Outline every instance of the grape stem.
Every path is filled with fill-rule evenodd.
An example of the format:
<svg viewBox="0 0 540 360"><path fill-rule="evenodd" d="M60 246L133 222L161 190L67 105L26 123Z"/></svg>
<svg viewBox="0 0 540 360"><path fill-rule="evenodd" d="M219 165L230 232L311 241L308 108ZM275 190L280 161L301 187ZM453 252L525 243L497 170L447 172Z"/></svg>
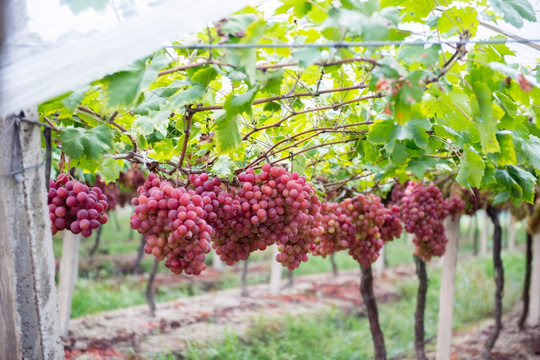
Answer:
<svg viewBox="0 0 540 360"><path fill-rule="evenodd" d="M425 333L424 324L426 297L428 285L428 279L425 261L414 254L414 259L416 267L416 272L419 282L417 297L417 303L415 315L415 351L417 360L427 360L425 353Z"/></svg>
<svg viewBox="0 0 540 360"><path fill-rule="evenodd" d="M495 282L496 286L495 297L495 325L492 333L486 341L483 356L484 359L491 359L491 352L502 328L502 302L504 287L504 270L501 255L502 229L498 217L499 211L491 206L487 206L487 213L494 225L493 246L493 259L495 270Z"/></svg>
<svg viewBox="0 0 540 360"><path fill-rule="evenodd" d="M371 266L372 265L366 266L361 265L361 277L360 290L366 310L370 326L374 348L376 360L386 360L387 358L384 340L384 336L381 330L378 315L376 300L373 289L373 276Z"/></svg>
<svg viewBox="0 0 540 360"><path fill-rule="evenodd" d="M523 308L522 313L518 321L518 326L520 330L524 330L525 322L528 316L529 308L530 287L531 283L532 263L532 236L529 232L526 235L526 267L522 298L523 302Z"/></svg>

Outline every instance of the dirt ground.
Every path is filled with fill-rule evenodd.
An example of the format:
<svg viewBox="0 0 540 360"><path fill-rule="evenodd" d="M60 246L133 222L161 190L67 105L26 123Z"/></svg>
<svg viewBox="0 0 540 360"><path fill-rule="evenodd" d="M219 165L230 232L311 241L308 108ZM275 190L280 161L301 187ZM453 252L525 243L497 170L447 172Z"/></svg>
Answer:
<svg viewBox="0 0 540 360"><path fill-rule="evenodd" d="M295 278L293 288L286 288L278 295L271 295L268 284L249 286L249 296L242 297L239 289L224 290L158 304L155 318L150 315L148 307L144 305L110 311L71 320L69 335L64 341L67 359L127 359L152 358L154 351L181 353L185 349L187 341L208 338L217 339L229 330L240 334L260 318L276 317L309 313L321 313L337 307L345 309L357 308L361 303L358 289L359 285L359 271L342 271L336 278L331 274L308 275ZM414 266L408 265L387 270L377 282L375 293L379 302L395 301L399 296L392 291L395 282L407 277L414 277Z"/></svg>
<svg viewBox="0 0 540 360"><path fill-rule="evenodd" d="M295 278L294 288L283 288L279 295L271 295L268 284L249 286L249 296L241 297L241 289L229 289L158 304L155 317L151 316L148 307L144 305L110 311L71 320L69 335L64 341L67 359L150 359L156 356L156 351L181 355L190 340L219 339L228 331L242 333L262 317L268 318L311 313L322 313L337 307L346 310L357 309L362 302L358 292L359 280L359 271L343 271L336 278L331 274L308 275ZM517 320L522 310L519 304L509 313L504 316L502 330L492 354L492 360L540 360L540 328L527 327L523 332L517 328ZM488 320L454 333L451 360L482 359L483 344L492 330L493 320ZM379 303L397 301L399 295L393 292L394 284L407 278L415 278L414 265L406 265L386 270L376 282L375 294ZM393 358L393 360L411 358L410 354ZM434 353L428 354L428 358L434 358ZM210 281L210 274L204 281Z"/></svg>

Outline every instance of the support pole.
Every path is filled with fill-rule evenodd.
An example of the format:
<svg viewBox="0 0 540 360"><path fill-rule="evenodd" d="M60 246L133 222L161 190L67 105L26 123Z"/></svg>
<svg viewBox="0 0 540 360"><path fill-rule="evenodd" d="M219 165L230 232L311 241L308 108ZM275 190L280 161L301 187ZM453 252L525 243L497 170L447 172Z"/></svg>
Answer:
<svg viewBox="0 0 540 360"><path fill-rule="evenodd" d="M449 216L445 221L445 229L449 242L447 243L445 255L443 257L443 265L440 294L439 303L440 301L436 353L436 360L450 360L450 353L452 334L452 321L454 301L455 278L457 265L457 254L459 238L459 218L453 220Z"/></svg>
<svg viewBox="0 0 540 360"><path fill-rule="evenodd" d="M61 333L62 337L67 337L68 333L73 293L78 274L80 235L75 235L69 231L64 231L62 255L59 272L59 306Z"/></svg>
<svg viewBox="0 0 540 360"><path fill-rule="evenodd" d="M276 256L278 253L277 245L273 245L271 272L270 285L270 292L275 295L279 294L280 290L280 286L282 274L282 265L276 260Z"/></svg>
<svg viewBox="0 0 540 360"><path fill-rule="evenodd" d="M57 297L55 286L55 263L52 248L51 226L48 214L46 184L44 167L38 165L43 162L40 127L23 121L19 121L13 116L0 117L0 152L4 156L0 163L0 187L2 191L0 198L0 359L64 359L64 354L60 339L60 333ZM37 108L25 110L24 117L37 120Z"/></svg>
<svg viewBox="0 0 540 360"><path fill-rule="evenodd" d="M508 226L508 250L512 252L515 248L516 232L516 222L513 216L511 214Z"/></svg>
<svg viewBox="0 0 540 360"><path fill-rule="evenodd" d="M224 264L221 260L219 256L215 253L213 253L212 264L213 269L217 271L222 272L224 269Z"/></svg>
<svg viewBox="0 0 540 360"><path fill-rule="evenodd" d="M530 294L530 302L529 319L528 323L532 326L536 326L540 324L540 233L538 233L533 236L533 250L532 257L533 255L532 274Z"/></svg>

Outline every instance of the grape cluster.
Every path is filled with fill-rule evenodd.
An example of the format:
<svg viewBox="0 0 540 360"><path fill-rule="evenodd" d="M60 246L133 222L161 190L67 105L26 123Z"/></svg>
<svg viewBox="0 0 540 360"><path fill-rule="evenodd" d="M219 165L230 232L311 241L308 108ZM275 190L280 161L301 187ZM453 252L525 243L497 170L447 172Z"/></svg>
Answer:
<svg viewBox="0 0 540 360"><path fill-rule="evenodd" d="M321 204L312 185L302 176L297 173L288 173L284 168L272 167L268 164L263 164L261 173L257 174L251 168L238 176L239 188L235 196L238 201L238 208L235 216L225 231L218 231L213 244L219 257L228 264L247 258L249 253L258 249L263 250L270 245L276 243L280 252L276 258L278 262L292 270L298 267L302 261L307 261L307 255L316 237L322 232L320 208Z"/></svg>
<svg viewBox="0 0 540 360"><path fill-rule="evenodd" d="M182 273L198 275L207 267L204 263L205 255L211 250L210 243L210 237L213 230L205 220L209 215L204 209L205 205L210 204L212 200L207 196L199 196L195 191L186 189L182 187L176 188L168 181L162 181L154 174L150 174L144 185L138 188L138 197L132 199L132 204L136 206L131 218L131 226L146 237L145 253L154 255L156 259L162 260L166 259L165 264L173 273L178 274Z"/></svg>
<svg viewBox="0 0 540 360"><path fill-rule="evenodd" d="M396 181L393 186L390 195L390 202L392 205L401 206L401 202L403 197L405 194L405 190L409 184L409 180L408 180L403 183Z"/></svg>
<svg viewBox="0 0 540 360"><path fill-rule="evenodd" d="M405 195L402 200L402 218L407 232L416 234L413 242L416 246L415 254L426 261L430 260L432 256L442 256L445 251L445 247L448 240L445 235L443 221L448 214L442 194L438 188L433 185L426 186L421 183L410 183L405 191Z"/></svg>
<svg viewBox="0 0 540 360"><path fill-rule="evenodd" d="M464 212L465 208L465 201L458 195L453 195L453 196L445 200L445 204L444 205L448 213L452 218L452 220L454 220Z"/></svg>
<svg viewBox="0 0 540 360"><path fill-rule="evenodd" d="M349 247L349 254L363 266L368 266L376 260L383 245L383 241L380 230L384 225L387 212L379 197L371 194L367 196L361 194L353 198L344 200L340 205L343 210L351 219L351 223L355 229L354 237Z"/></svg>
<svg viewBox="0 0 540 360"><path fill-rule="evenodd" d="M95 229L108 221L108 217L105 213L109 208L106 195L97 187L90 188L86 185L75 180L69 180L68 174L60 173L56 180L50 179L48 198L49 213L51 222L51 228L53 235L58 231L67 229L76 234L80 234L84 237L89 237Z"/></svg>
<svg viewBox="0 0 540 360"><path fill-rule="evenodd" d="M323 203L321 208L323 232L317 239L312 249L313 254L325 257L337 251L348 249L354 238L355 230L351 223L351 218L344 212L339 203L329 202L331 203Z"/></svg>
<svg viewBox="0 0 540 360"><path fill-rule="evenodd" d="M115 183L111 182L107 184L103 181L99 175L96 176L93 186L98 187L107 198L108 206L109 204L108 211L115 210L118 204L119 198L121 193L118 187ZM91 185L88 183L86 184L89 186Z"/></svg>
<svg viewBox="0 0 540 360"><path fill-rule="evenodd" d="M485 208L487 204L486 194L485 192L481 193L475 188L472 191L466 188L461 188L461 192L460 196L465 202L464 213L468 215L473 215L479 210Z"/></svg>
<svg viewBox="0 0 540 360"><path fill-rule="evenodd" d="M394 238L400 238L403 228L401 221L401 212L399 207L395 205L390 206L392 207L386 209L385 220L383 225L380 231L381 235L381 239L385 242L393 241Z"/></svg>

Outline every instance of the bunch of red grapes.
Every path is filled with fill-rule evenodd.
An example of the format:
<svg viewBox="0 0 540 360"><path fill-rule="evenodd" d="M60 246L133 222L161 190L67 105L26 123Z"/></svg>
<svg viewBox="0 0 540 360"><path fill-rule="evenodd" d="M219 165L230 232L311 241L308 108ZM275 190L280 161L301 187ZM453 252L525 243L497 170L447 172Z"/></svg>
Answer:
<svg viewBox="0 0 540 360"><path fill-rule="evenodd" d="M486 193L480 193L475 187L472 191L466 188L461 188L461 192L460 197L465 201L464 213L468 215L473 215L479 210L485 208L487 204Z"/></svg>
<svg viewBox="0 0 540 360"><path fill-rule="evenodd" d="M90 237L93 230L97 229L100 225L104 224L109 220L106 212L108 208L107 196L97 187L90 188L86 185L75 180L69 180L68 174L60 173L56 180L52 179L50 181L48 199L50 219L52 223L51 228L53 235L58 231L65 230L69 230L75 234L80 234L84 237Z"/></svg>
<svg viewBox="0 0 540 360"><path fill-rule="evenodd" d="M466 204L464 200L458 195L453 195L452 197L448 198L445 202L445 206L449 216L451 216L453 220L454 220L464 212Z"/></svg>
<svg viewBox="0 0 540 360"><path fill-rule="evenodd" d="M344 212L339 203L329 202L331 203L323 203L321 208L322 220L322 224L324 231L317 239L312 249L313 254L325 257L335 252L348 249L354 238L355 233L355 229L351 222L351 218Z"/></svg>
<svg viewBox="0 0 540 360"><path fill-rule="evenodd" d="M448 214L448 210L446 206L441 192L436 186L432 185L426 186L422 183L411 183L406 188L405 195L402 200L402 218L407 232L416 234L413 242L416 247L415 254L420 257L425 261L429 261L432 256L441 256L445 253L446 243L449 241L445 235L443 220Z"/></svg>
<svg viewBox="0 0 540 360"><path fill-rule="evenodd" d="M166 259L165 264L173 273L178 274L182 273L198 275L207 267L204 263L205 255L210 252L210 237L213 230L204 219L208 216L203 207L212 201L210 197L197 195L194 190L188 190L182 187L175 188L170 182L161 180L154 174L150 174L146 182L138 190L139 196L132 200L132 204L136 206L135 211L131 218L131 226L146 237L145 253L154 255L156 259L162 260Z"/></svg>
<svg viewBox="0 0 540 360"><path fill-rule="evenodd" d="M322 232L320 208L321 204L312 185L296 173L288 173L284 168L272 167L268 164L263 164L261 174L255 174L252 168L238 176L239 187L235 197L238 201L238 208L235 216L224 231L218 231L214 239L213 245L221 259L228 264L247 258L249 253L258 249L263 250L270 245L276 243L279 251L276 260L286 267L292 270L298 267L302 261L307 261L310 248L316 237Z"/></svg>
<svg viewBox="0 0 540 360"><path fill-rule="evenodd" d="M97 187L101 189L102 193L106 195L108 204L108 211L115 210L118 204L118 200L120 196L120 191L118 187L115 183L111 182L107 184L103 181L102 181L100 176L97 174L93 186ZM87 185L91 185L88 182Z"/></svg>

